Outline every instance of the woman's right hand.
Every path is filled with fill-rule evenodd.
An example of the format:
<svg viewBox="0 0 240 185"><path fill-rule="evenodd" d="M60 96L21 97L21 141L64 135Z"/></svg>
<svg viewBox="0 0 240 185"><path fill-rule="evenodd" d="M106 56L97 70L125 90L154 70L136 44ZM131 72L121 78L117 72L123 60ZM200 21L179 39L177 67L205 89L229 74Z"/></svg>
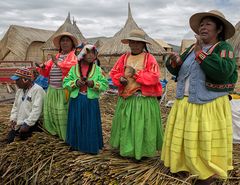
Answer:
<svg viewBox="0 0 240 185"><path fill-rule="evenodd" d="M120 77L120 79L119 80L122 85L126 86L128 84L128 80L124 77Z"/></svg>
<svg viewBox="0 0 240 185"><path fill-rule="evenodd" d="M41 64L40 64L36 67L45 68L45 64L43 63Z"/></svg>
<svg viewBox="0 0 240 185"><path fill-rule="evenodd" d="M174 68L181 64L181 59L179 55L177 54L179 53L172 52L170 53L169 54L169 58L171 66Z"/></svg>

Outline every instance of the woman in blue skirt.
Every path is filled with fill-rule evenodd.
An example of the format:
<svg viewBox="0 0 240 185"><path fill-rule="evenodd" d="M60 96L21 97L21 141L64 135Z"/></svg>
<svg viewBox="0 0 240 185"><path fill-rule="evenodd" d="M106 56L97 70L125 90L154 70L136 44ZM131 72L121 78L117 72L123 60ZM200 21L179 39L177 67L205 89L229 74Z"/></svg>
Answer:
<svg viewBox="0 0 240 185"><path fill-rule="evenodd" d="M97 51L94 45L88 45L90 44L84 46L84 47L78 56L78 63L72 67L67 75L64 80L64 86L70 90L70 97L68 119L67 132L67 136L66 141L74 150L78 150L86 153L97 154L103 146L103 142L100 111L98 99L101 92L105 91L108 87L108 82L103 73L100 67L95 64L95 60L97 59Z"/></svg>

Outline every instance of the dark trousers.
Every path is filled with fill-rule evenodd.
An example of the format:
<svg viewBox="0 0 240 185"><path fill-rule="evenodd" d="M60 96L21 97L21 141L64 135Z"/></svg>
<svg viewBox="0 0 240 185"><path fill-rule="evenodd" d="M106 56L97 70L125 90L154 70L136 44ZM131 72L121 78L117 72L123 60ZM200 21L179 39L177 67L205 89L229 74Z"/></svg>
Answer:
<svg viewBox="0 0 240 185"><path fill-rule="evenodd" d="M37 121L35 125L30 127L28 132L20 133L19 130L21 129L15 130L11 130L8 134L7 139L7 143L9 143L13 142L16 136L18 136L21 140L25 140L30 137L32 136L32 132L35 131L39 130L38 127L38 123Z"/></svg>

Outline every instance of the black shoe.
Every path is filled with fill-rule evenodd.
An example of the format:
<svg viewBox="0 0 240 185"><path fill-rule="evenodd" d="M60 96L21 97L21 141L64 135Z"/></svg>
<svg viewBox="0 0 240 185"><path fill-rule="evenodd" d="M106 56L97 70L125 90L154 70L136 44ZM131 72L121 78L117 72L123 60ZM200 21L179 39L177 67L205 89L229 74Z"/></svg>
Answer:
<svg viewBox="0 0 240 185"><path fill-rule="evenodd" d="M7 143L9 144L13 142L16 135L15 131L16 132L15 130L11 130L8 134L7 139Z"/></svg>

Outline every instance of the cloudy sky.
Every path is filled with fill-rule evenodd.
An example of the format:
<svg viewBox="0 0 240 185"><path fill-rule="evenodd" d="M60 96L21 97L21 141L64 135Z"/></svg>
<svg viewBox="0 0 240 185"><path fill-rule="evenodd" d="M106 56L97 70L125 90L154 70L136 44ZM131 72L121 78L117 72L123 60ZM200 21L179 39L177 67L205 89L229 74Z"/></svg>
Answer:
<svg viewBox="0 0 240 185"><path fill-rule="evenodd" d="M240 21L240 0L183 0L101 0L26 0L22 1L16 0L0 0L0 38L4 35L10 25L19 25L51 30L55 30L62 25L69 11L76 21L78 26L85 37L112 36L123 27L127 18L128 2L130 2L133 17L138 25L149 35L153 38L160 38L172 44L180 45L181 40L184 38L193 38L193 32L191 32L188 21L191 15L197 12L208 11L212 9L217 9L224 13L227 19L234 25Z"/></svg>

